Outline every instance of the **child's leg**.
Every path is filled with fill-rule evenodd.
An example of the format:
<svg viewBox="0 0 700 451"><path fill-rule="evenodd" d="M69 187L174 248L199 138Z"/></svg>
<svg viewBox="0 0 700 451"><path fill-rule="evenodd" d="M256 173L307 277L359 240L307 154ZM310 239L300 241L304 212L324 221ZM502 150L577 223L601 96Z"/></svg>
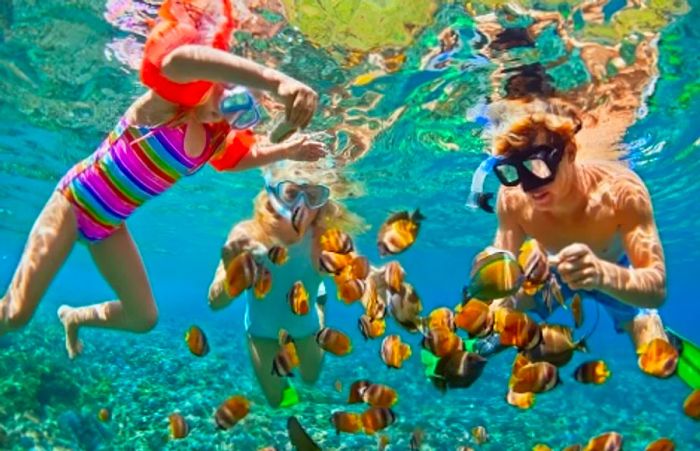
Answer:
<svg viewBox="0 0 700 451"><path fill-rule="evenodd" d="M54 192L36 221L31 231L20 261L7 292L0 301L0 335L12 330L23 327L30 319L49 285L69 254L77 238L77 224L72 205L58 192Z"/></svg>
<svg viewBox="0 0 700 451"><path fill-rule="evenodd" d="M118 300L77 308L66 306L59 308L58 314L66 330L66 346L71 358L81 352L81 345L78 339L78 328L84 326L108 328L137 332L147 332L155 326L158 314L153 295L140 254L125 225L104 240L90 246L92 257L101 273L117 295Z"/></svg>
<svg viewBox="0 0 700 451"><path fill-rule="evenodd" d="M664 327L660 317L656 311L646 313L637 315L625 328L629 331L630 336L636 349L638 349L643 345L648 343L657 338L663 339L665 341L669 341L664 329Z"/></svg>
<svg viewBox="0 0 700 451"><path fill-rule="evenodd" d="M296 341L296 347L300 362L300 367L299 367L302 379L305 383L312 384L316 382L319 376L322 364L324 351L317 345L314 334Z"/></svg>
<svg viewBox="0 0 700 451"><path fill-rule="evenodd" d="M636 350L655 339L661 339L665 341L670 342L665 330L661 319L656 311L650 311L638 315L627 325L622 327L628 331L632 340ZM675 372L677 364L677 358L675 364L664 365L663 370L657 373L648 373L663 378L671 376ZM645 372L649 372L642 368L640 368Z"/></svg>
<svg viewBox="0 0 700 451"><path fill-rule="evenodd" d="M226 287L226 272L222 261L219 261L213 280L209 288L208 299L210 305L224 305L228 299L228 295Z"/></svg>
<svg viewBox="0 0 700 451"><path fill-rule="evenodd" d="M279 407L283 398L283 393L288 384L286 378L272 374L272 370L273 362L280 347L277 340L265 338L257 338L248 336L248 345L251 359L257 379L269 404L274 407Z"/></svg>

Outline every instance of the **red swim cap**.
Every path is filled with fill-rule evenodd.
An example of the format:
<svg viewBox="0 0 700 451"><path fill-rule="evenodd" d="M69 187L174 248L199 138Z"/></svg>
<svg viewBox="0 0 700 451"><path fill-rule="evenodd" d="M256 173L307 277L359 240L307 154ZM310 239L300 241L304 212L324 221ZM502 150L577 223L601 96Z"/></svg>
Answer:
<svg viewBox="0 0 700 451"><path fill-rule="evenodd" d="M153 90L160 96L169 101L185 107L193 107L201 102L215 83L208 81L197 81L185 83L177 83L162 75L161 66L164 58L173 50L183 45L192 44L206 45L221 50L229 50L232 33L236 25L230 0L165 0L158 12L159 20L151 31L146 41L140 75L142 83Z"/></svg>

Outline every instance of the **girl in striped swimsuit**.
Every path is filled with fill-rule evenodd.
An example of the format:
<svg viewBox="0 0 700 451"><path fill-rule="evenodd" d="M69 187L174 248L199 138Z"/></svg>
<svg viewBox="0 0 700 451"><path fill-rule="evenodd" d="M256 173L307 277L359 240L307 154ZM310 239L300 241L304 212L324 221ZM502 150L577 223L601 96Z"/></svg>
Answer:
<svg viewBox="0 0 700 451"><path fill-rule="evenodd" d="M317 105L317 95L311 88L277 71L235 56L227 52L234 24L230 0L168 0L162 7L159 21L152 31L146 45L140 80L151 89L135 101L105 140L91 156L76 165L63 177L32 228L23 255L6 294L0 300L0 335L25 325L32 316L41 298L78 239L86 243L98 268L117 295L118 300L77 308L62 306L58 313L66 332L66 346L71 359L81 351L82 346L78 338L78 327L89 326L143 332L153 328L157 319L156 303L138 250L124 222L144 202L164 192L183 177L194 174L208 162L218 170L238 171L285 159L314 161L326 154L323 145L303 137L268 147L256 146L251 130L238 130L233 126L239 117L227 107L231 85L242 85L270 91L283 101L291 128L304 128L309 122ZM216 28L201 31L197 26Z"/></svg>

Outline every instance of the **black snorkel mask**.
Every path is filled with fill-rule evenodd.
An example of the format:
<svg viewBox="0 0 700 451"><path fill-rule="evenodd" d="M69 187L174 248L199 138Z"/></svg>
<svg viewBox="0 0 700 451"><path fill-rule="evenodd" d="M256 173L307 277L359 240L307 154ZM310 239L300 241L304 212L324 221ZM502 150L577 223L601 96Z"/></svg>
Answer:
<svg viewBox="0 0 700 451"><path fill-rule="evenodd" d="M473 209L480 208L487 212L493 213L495 208L489 203L494 197L494 193L487 193L483 191L485 178L489 173L494 172L498 179L503 185L512 187L520 184L524 192L533 191L550 183L555 179L559 165L565 152L563 148L546 145L541 145L515 152L508 156L491 156L483 161L473 176L470 195L466 205Z"/></svg>

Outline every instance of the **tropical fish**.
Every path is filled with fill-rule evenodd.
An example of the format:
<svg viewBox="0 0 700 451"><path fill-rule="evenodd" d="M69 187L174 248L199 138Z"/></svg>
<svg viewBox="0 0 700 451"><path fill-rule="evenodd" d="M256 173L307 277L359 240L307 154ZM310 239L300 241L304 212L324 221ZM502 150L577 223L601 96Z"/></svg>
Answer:
<svg viewBox="0 0 700 451"><path fill-rule="evenodd" d="M601 384L607 381L611 373L604 361L600 360L592 361L585 362L579 365L574 372L574 378L581 383L592 384Z"/></svg>
<svg viewBox="0 0 700 451"><path fill-rule="evenodd" d="M268 251L268 257L271 262L276 265L282 265L287 262L289 258L288 254L288 250L286 247L277 245L278 246L272 246Z"/></svg>
<svg viewBox="0 0 700 451"><path fill-rule="evenodd" d="M263 298L270 292L272 283L272 278L271 273L268 268L263 265L259 265L258 273L258 277L253 287L254 296L259 299Z"/></svg>
<svg viewBox="0 0 700 451"><path fill-rule="evenodd" d="M485 301L503 298L515 294L521 286L524 277L521 269L512 253L491 247L489 247L475 256L470 274L470 283L465 289L466 298L474 298Z"/></svg>
<svg viewBox="0 0 700 451"><path fill-rule="evenodd" d="M342 392L343 387L342 383L338 378L334 383L334 387L337 392Z"/></svg>
<svg viewBox="0 0 700 451"><path fill-rule="evenodd" d="M489 334L492 330L494 322L494 316L488 304L476 299L472 299L464 305L461 305L456 308L455 323L456 327L464 330L468 333L470 337L482 337Z"/></svg>
<svg viewBox="0 0 700 451"><path fill-rule="evenodd" d="M534 363L530 363L517 370L513 377L513 381L512 390L517 393L539 393L551 390L560 382L557 367L547 362L538 362Z"/></svg>
<svg viewBox="0 0 700 451"><path fill-rule="evenodd" d="M561 287L556 277L552 274L547 282L543 291L543 302L546 307L551 314L554 309L554 300L562 307L566 308L565 299L564 299Z"/></svg>
<svg viewBox="0 0 700 451"><path fill-rule="evenodd" d="M386 323L384 319L373 319L366 315L362 315L358 321L359 328L362 334L365 339L373 339L378 337L384 334L386 327Z"/></svg>
<svg viewBox="0 0 700 451"><path fill-rule="evenodd" d="M305 315L309 313L309 296L308 292L301 281L296 281L289 292L287 298L292 311L296 315Z"/></svg>
<svg viewBox="0 0 700 451"><path fill-rule="evenodd" d="M246 290L251 287L257 278L257 274L258 266L254 258L251 253L246 251L233 258L226 268L226 290L228 297L223 301L209 305L214 309L219 309L224 307Z"/></svg>
<svg viewBox="0 0 700 451"><path fill-rule="evenodd" d="M271 373L281 377L293 376L292 371L295 368L299 365L299 360L294 341L285 331L280 331L280 348L273 361Z"/></svg>
<svg viewBox="0 0 700 451"><path fill-rule="evenodd" d="M437 328L428 331L424 336L421 342L421 346L425 349L429 351L434 355L438 357L443 357L458 351L463 350L464 346L461 338L457 334L446 328Z"/></svg>
<svg viewBox="0 0 700 451"><path fill-rule="evenodd" d="M326 327L323 327L316 335L316 341L319 346L326 351L338 356L344 356L351 352L352 348L350 338L345 334L337 330Z"/></svg>
<svg viewBox="0 0 700 451"><path fill-rule="evenodd" d="M572 314L574 321L575 327L578 328L582 325L584 320L583 313L582 303L582 299L579 293L576 293L573 298L571 305Z"/></svg>
<svg viewBox="0 0 700 451"><path fill-rule="evenodd" d="M488 441L489 436L484 426L478 426L471 429L471 435L474 441L478 446Z"/></svg>
<svg viewBox="0 0 700 451"><path fill-rule="evenodd" d="M411 439L409 443L409 447L410 451L420 451L421 446L425 435L424 431L420 428L416 427L411 435Z"/></svg>
<svg viewBox="0 0 700 451"><path fill-rule="evenodd" d="M362 420L360 414L347 412L342 412L334 412L331 416L331 422L336 430L336 434L340 434L340 432L352 433L356 433L362 430L363 426Z"/></svg>
<svg viewBox="0 0 700 451"><path fill-rule="evenodd" d="M661 438L649 444L645 449L645 451L675 451L675 445L673 441L668 438Z"/></svg>
<svg viewBox="0 0 700 451"><path fill-rule="evenodd" d="M696 389L688 396L684 402L683 409L685 414L693 419L700 420L700 389Z"/></svg>
<svg viewBox="0 0 700 451"><path fill-rule="evenodd" d="M404 270L398 261L393 261L386 264L384 268L384 274L385 282L388 287L388 289L395 293L400 291L402 285L405 279L405 272Z"/></svg>
<svg viewBox="0 0 700 451"><path fill-rule="evenodd" d="M529 409L534 405L535 401L535 394L531 392L523 393L519 393L515 392L510 388L506 396L506 400L509 405L516 407L520 409Z"/></svg>
<svg viewBox="0 0 700 451"><path fill-rule="evenodd" d="M372 384L360 389L362 398L363 401L373 407L392 407L397 402L398 398L396 391L388 386L381 384Z"/></svg>
<svg viewBox="0 0 700 451"><path fill-rule="evenodd" d="M199 357L205 356L210 350L206 336L202 330L202 329L197 326L193 325L187 331L185 335L185 341L190 351L195 355Z"/></svg>
<svg viewBox="0 0 700 451"><path fill-rule="evenodd" d="M376 281L372 278L368 278L363 296L361 300L366 314L370 319L383 319L386 314L386 301L380 298L377 291Z"/></svg>
<svg viewBox="0 0 700 451"><path fill-rule="evenodd" d="M431 377L434 386L443 392L450 388L466 388L472 385L481 375L486 364L487 360L483 357L475 353L471 353L460 350L440 358L435 366L434 373Z"/></svg>
<svg viewBox="0 0 700 451"><path fill-rule="evenodd" d="M362 395L366 388L371 385L371 381L362 379L364 380L358 380L352 383L350 388L348 402L350 404L352 404L364 402Z"/></svg>
<svg viewBox="0 0 700 451"><path fill-rule="evenodd" d="M405 283L399 293L389 294L389 306L391 314L395 321L405 329L410 332L418 332L420 323L420 314L422 311L422 303L420 298L412 285Z"/></svg>
<svg viewBox="0 0 700 451"><path fill-rule="evenodd" d="M668 377L674 373L676 369L679 357L677 349L667 341L661 338L657 338L637 348L637 354L639 355L638 362L639 367L646 373L660 378L664 378Z"/></svg>
<svg viewBox="0 0 700 451"><path fill-rule="evenodd" d="M355 256L351 262L350 265L352 272L353 278L363 280L368 277L370 269L370 265L368 259L363 256Z"/></svg>
<svg viewBox="0 0 700 451"><path fill-rule="evenodd" d="M342 254L329 251L321 251L319 262L320 269L328 273L337 275L340 274L343 269L352 263L354 257L350 254Z"/></svg>
<svg viewBox="0 0 700 451"><path fill-rule="evenodd" d="M321 451L321 447L316 444L316 443L308 434L295 416L288 417L287 428L288 436L293 448L299 451Z"/></svg>
<svg viewBox="0 0 700 451"><path fill-rule="evenodd" d="M592 438L585 447L583 451L618 451L622 449L622 436L616 432L609 432L593 438Z"/></svg>
<svg viewBox="0 0 700 451"><path fill-rule="evenodd" d="M573 341L571 329L565 326L558 325L540 324L541 338L538 344L525 352L526 357L533 362L545 361L560 367L568 363L571 359L575 350L587 352L585 340Z"/></svg>
<svg viewBox="0 0 700 451"><path fill-rule="evenodd" d="M366 288L366 283L362 280L354 279L343 283L338 286L338 299L348 304L358 301L362 298Z"/></svg>
<svg viewBox="0 0 700 451"><path fill-rule="evenodd" d="M189 433L190 429L188 424L185 418L181 414L177 413L173 413L169 415L169 426L170 436L174 439L181 439L186 437Z"/></svg>
<svg viewBox="0 0 700 451"><path fill-rule="evenodd" d="M361 420L366 434L373 434L378 431L382 430L391 425L396 421L396 417L394 413L390 408L384 407L371 407L361 414Z"/></svg>
<svg viewBox="0 0 700 451"><path fill-rule="evenodd" d="M105 422L109 421L111 417L111 413L109 409L105 408L101 408L98 413L98 419L103 422Z"/></svg>
<svg viewBox="0 0 700 451"><path fill-rule="evenodd" d="M384 338L381 345L380 354L383 362L390 368L401 368L403 362L411 356L411 349L409 345L401 342L401 338L397 335L391 335Z"/></svg>
<svg viewBox="0 0 700 451"><path fill-rule="evenodd" d="M517 260L524 273L525 278L522 285L524 293L531 296L538 292L545 284L548 280L550 275L549 266L545 264L537 266L538 261L537 259L538 255L542 255L546 256L546 250L534 239L528 239L520 247Z"/></svg>
<svg viewBox="0 0 700 451"><path fill-rule="evenodd" d="M384 222L379 231L377 244L380 256L385 256L391 254L397 254L403 252L414 243L420 228L420 224L425 218L417 209L412 215L407 211L403 211L392 215Z"/></svg>
<svg viewBox="0 0 700 451"><path fill-rule="evenodd" d="M526 314L515 310L503 307L496 310L494 317L494 330L500 334L500 343L504 346L514 346L519 349L524 350L530 350L539 344L542 338L542 332L536 321Z"/></svg>
<svg viewBox="0 0 700 451"><path fill-rule="evenodd" d="M453 332L455 331L455 320L453 311L446 307L442 307L433 310L426 319L424 329L425 331L443 328Z"/></svg>
<svg viewBox="0 0 700 451"><path fill-rule="evenodd" d="M218 408L215 414L215 421L218 427L222 429L229 429L239 422L248 414L250 407L250 402L243 396L237 395L229 398Z"/></svg>
<svg viewBox="0 0 700 451"><path fill-rule="evenodd" d="M354 249L354 245L351 237L346 233L336 228L332 228L325 231L320 238L320 246L323 251L326 251L341 254L350 254Z"/></svg>

